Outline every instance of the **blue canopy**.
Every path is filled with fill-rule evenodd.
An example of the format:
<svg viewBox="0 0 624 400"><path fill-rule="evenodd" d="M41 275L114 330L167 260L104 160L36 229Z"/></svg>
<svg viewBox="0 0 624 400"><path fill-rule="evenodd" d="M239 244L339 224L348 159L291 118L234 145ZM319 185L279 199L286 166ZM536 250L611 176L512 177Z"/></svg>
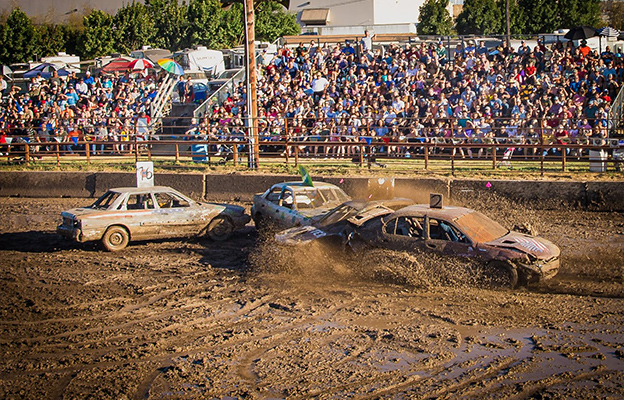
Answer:
<svg viewBox="0 0 624 400"><path fill-rule="evenodd" d="M25 78L30 78L35 77L40 73L42 78L51 78L53 70L58 72L58 76L66 76L70 73L64 69L59 69L56 65L49 63L42 63L36 67L24 73L23 76Z"/></svg>

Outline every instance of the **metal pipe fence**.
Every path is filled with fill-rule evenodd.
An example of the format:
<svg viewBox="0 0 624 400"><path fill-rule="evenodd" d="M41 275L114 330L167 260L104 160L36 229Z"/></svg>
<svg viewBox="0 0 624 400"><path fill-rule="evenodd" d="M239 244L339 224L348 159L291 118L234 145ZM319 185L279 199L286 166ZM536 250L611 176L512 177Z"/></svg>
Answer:
<svg viewBox="0 0 624 400"><path fill-rule="evenodd" d="M473 120L453 118L437 119L427 122L417 118L396 118L387 124L381 118L357 127L351 121L339 119L344 125L321 118L275 118L269 124L266 118L259 120L260 132L258 136L260 162L295 164L336 160L371 167L387 162L420 163L426 171L432 160L448 161L453 174L458 164L469 167L468 159L494 169L522 164L534 169L537 164L543 175L546 163L556 163L561 171L566 171L569 164L588 163L593 171L605 171L609 168L620 170L624 156L624 139L612 120L594 120L585 122L552 117L540 119L535 118L522 120L497 118L484 124ZM130 129L123 131L110 130L106 135L90 130L74 130L71 136L61 130L56 132L28 131L22 129L7 137L7 143L0 143L0 153L10 163L31 163L53 158L59 166L61 161L82 160L88 163L98 159L141 160L154 158L176 162L188 161L210 164L221 163L243 164L250 150L244 126L236 122L205 118L195 126L173 126L167 131L178 132L164 136Z"/></svg>
<svg viewBox="0 0 624 400"><path fill-rule="evenodd" d="M597 172L622 171L624 159L624 146L616 139L597 141L587 144L526 144L512 143L503 138L496 138L490 143L481 143L441 141L404 142L376 140L364 141L348 142L312 142L293 139L289 140L260 141L260 162L268 164L277 162L295 165L331 160L350 163L362 167L381 166L395 160L410 164L420 163L426 171L434 161L445 161L453 174L458 167L472 165L475 161L494 170L498 168L510 168L516 164L540 170L542 175L547 168L545 163L559 165L558 170L567 171L570 164L589 164L589 170ZM8 163L38 163L46 159L55 161L60 167L61 162L85 161L89 163L99 160L167 160L175 162L191 162L213 165L230 163L235 166L245 165L249 148L248 143L235 140L198 140L190 136L179 140L147 141L135 139L121 142L90 140L66 142L21 142L0 146L0 151Z"/></svg>

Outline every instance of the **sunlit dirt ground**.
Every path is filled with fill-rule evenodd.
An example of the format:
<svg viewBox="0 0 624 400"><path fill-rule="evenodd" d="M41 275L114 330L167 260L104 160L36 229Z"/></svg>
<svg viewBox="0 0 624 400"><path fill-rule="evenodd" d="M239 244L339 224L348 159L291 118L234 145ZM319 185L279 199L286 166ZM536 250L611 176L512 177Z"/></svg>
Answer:
<svg viewBox="0 0 624 400"><path fill-rule="evenodd" d="M624 214L599 213L559 208L531 208L498 199L469 204L511 228L516 223L528 223L562 248L562 268L558 276L544 284L512 291L486 289L462 261L377 251L364 254L355 262L332 258L318 252L281 251L258 235L250 225L225 244L204 239L134 243L121 253L106 253L93 244L80 245L67 242L54 233L61 210L90 203L89 199L38 199L0 198L0 397L4 399L80 399L315 398L402 399L425 398L624 398Z"/></svg>

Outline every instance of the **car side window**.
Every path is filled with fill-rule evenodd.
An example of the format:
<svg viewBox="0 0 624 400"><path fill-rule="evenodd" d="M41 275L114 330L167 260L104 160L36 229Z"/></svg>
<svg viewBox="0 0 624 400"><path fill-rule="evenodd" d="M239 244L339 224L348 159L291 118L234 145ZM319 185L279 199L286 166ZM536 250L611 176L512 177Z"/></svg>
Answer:
<svg viewBox="0 0 624 400"><path fill-rule="evenodd" d="M174 194L172 194L173 201L172 206L174 208L179 208L190 207L190 205L188 201Z"/></svg>
<svg viewBox="0 0 624 400"><path fill-rule="evenodd" d="M280 187L276 187L272 189L271 189L266 198L267 200L275 204L278 204L281 192L282 189Z"/></svg>
<svg viewBox="0 0 624 400"><path fill-rule="evenodd" d="M460 242L466 242L466 238L459 230L449 223L445 221L441 220L429 219L429 235L431 239L435 239L451 241Z"/></svg>
<svg viewBox="0 0 624 400"><path fill-rule="evenodd" d="M126 209L129 210L154 209L154 203L150 194L134 194L128 196Z"/></svg>
<svg viewBox="0 0 624 400"><path fill-rule="evenodd" d="M288 190L284 190L281 195L279 205L286 208L292 209L293 207L294 200L292 192Z"/></svg>
<svg viewBox="0 0 624 400"><path fill-rule="evenodd" d="M402 236L413 237L421 237L422 233L422 224L419 218L413 217L400 217L391 221L386 227L386 233Z"/></svg>
<svg viewBox="0 0 624 400"><path fill-rule="evenodd" d="M155 193L155 197L160 209L165 208L169 208L173 207L173 197L166 193Z"/></svg>
<svg viewBox="0 0 624 400"><path fill-rule="evenodd" d="M384 233L392 235L394 235L396 230L396 224L397 220L396 218L386 222L383 229L384 229Z"/></svg>

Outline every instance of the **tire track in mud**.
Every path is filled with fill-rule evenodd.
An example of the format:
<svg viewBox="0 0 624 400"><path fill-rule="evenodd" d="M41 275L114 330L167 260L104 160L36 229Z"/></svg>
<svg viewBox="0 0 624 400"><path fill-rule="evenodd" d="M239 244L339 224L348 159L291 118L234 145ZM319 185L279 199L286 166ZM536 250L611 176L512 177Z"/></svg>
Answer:
<svg viewBox="0 0 624 400"><path fill-rule="evenodd" d="M619 282L604 264L591 276L591 264L581 270L590 280L575 280L574 269L563 272L552 284L518 291L495 291L455 284L411 286L406 278L381 282L329 265L322 269L277 274L249 269L241 255L254 250L254 235L245 235L214 247L211 242L162 242L133 245L123 254L96 253L92 249L59 247L58 240L46 255L41 245L17 251L0 251L0 258L5 260L3 276L22 296L1 288L10 300L4 310L11 320L0 324L4 338L0 342L0 397L67 398L103 397L146 399L167 397L206 398L383 398L527 398L553 394L557 397L624 396L624 323L622 295L615 289ZM586 241L600 247L600 236ZM31 300L41 311L23 301Z"/></svg>

